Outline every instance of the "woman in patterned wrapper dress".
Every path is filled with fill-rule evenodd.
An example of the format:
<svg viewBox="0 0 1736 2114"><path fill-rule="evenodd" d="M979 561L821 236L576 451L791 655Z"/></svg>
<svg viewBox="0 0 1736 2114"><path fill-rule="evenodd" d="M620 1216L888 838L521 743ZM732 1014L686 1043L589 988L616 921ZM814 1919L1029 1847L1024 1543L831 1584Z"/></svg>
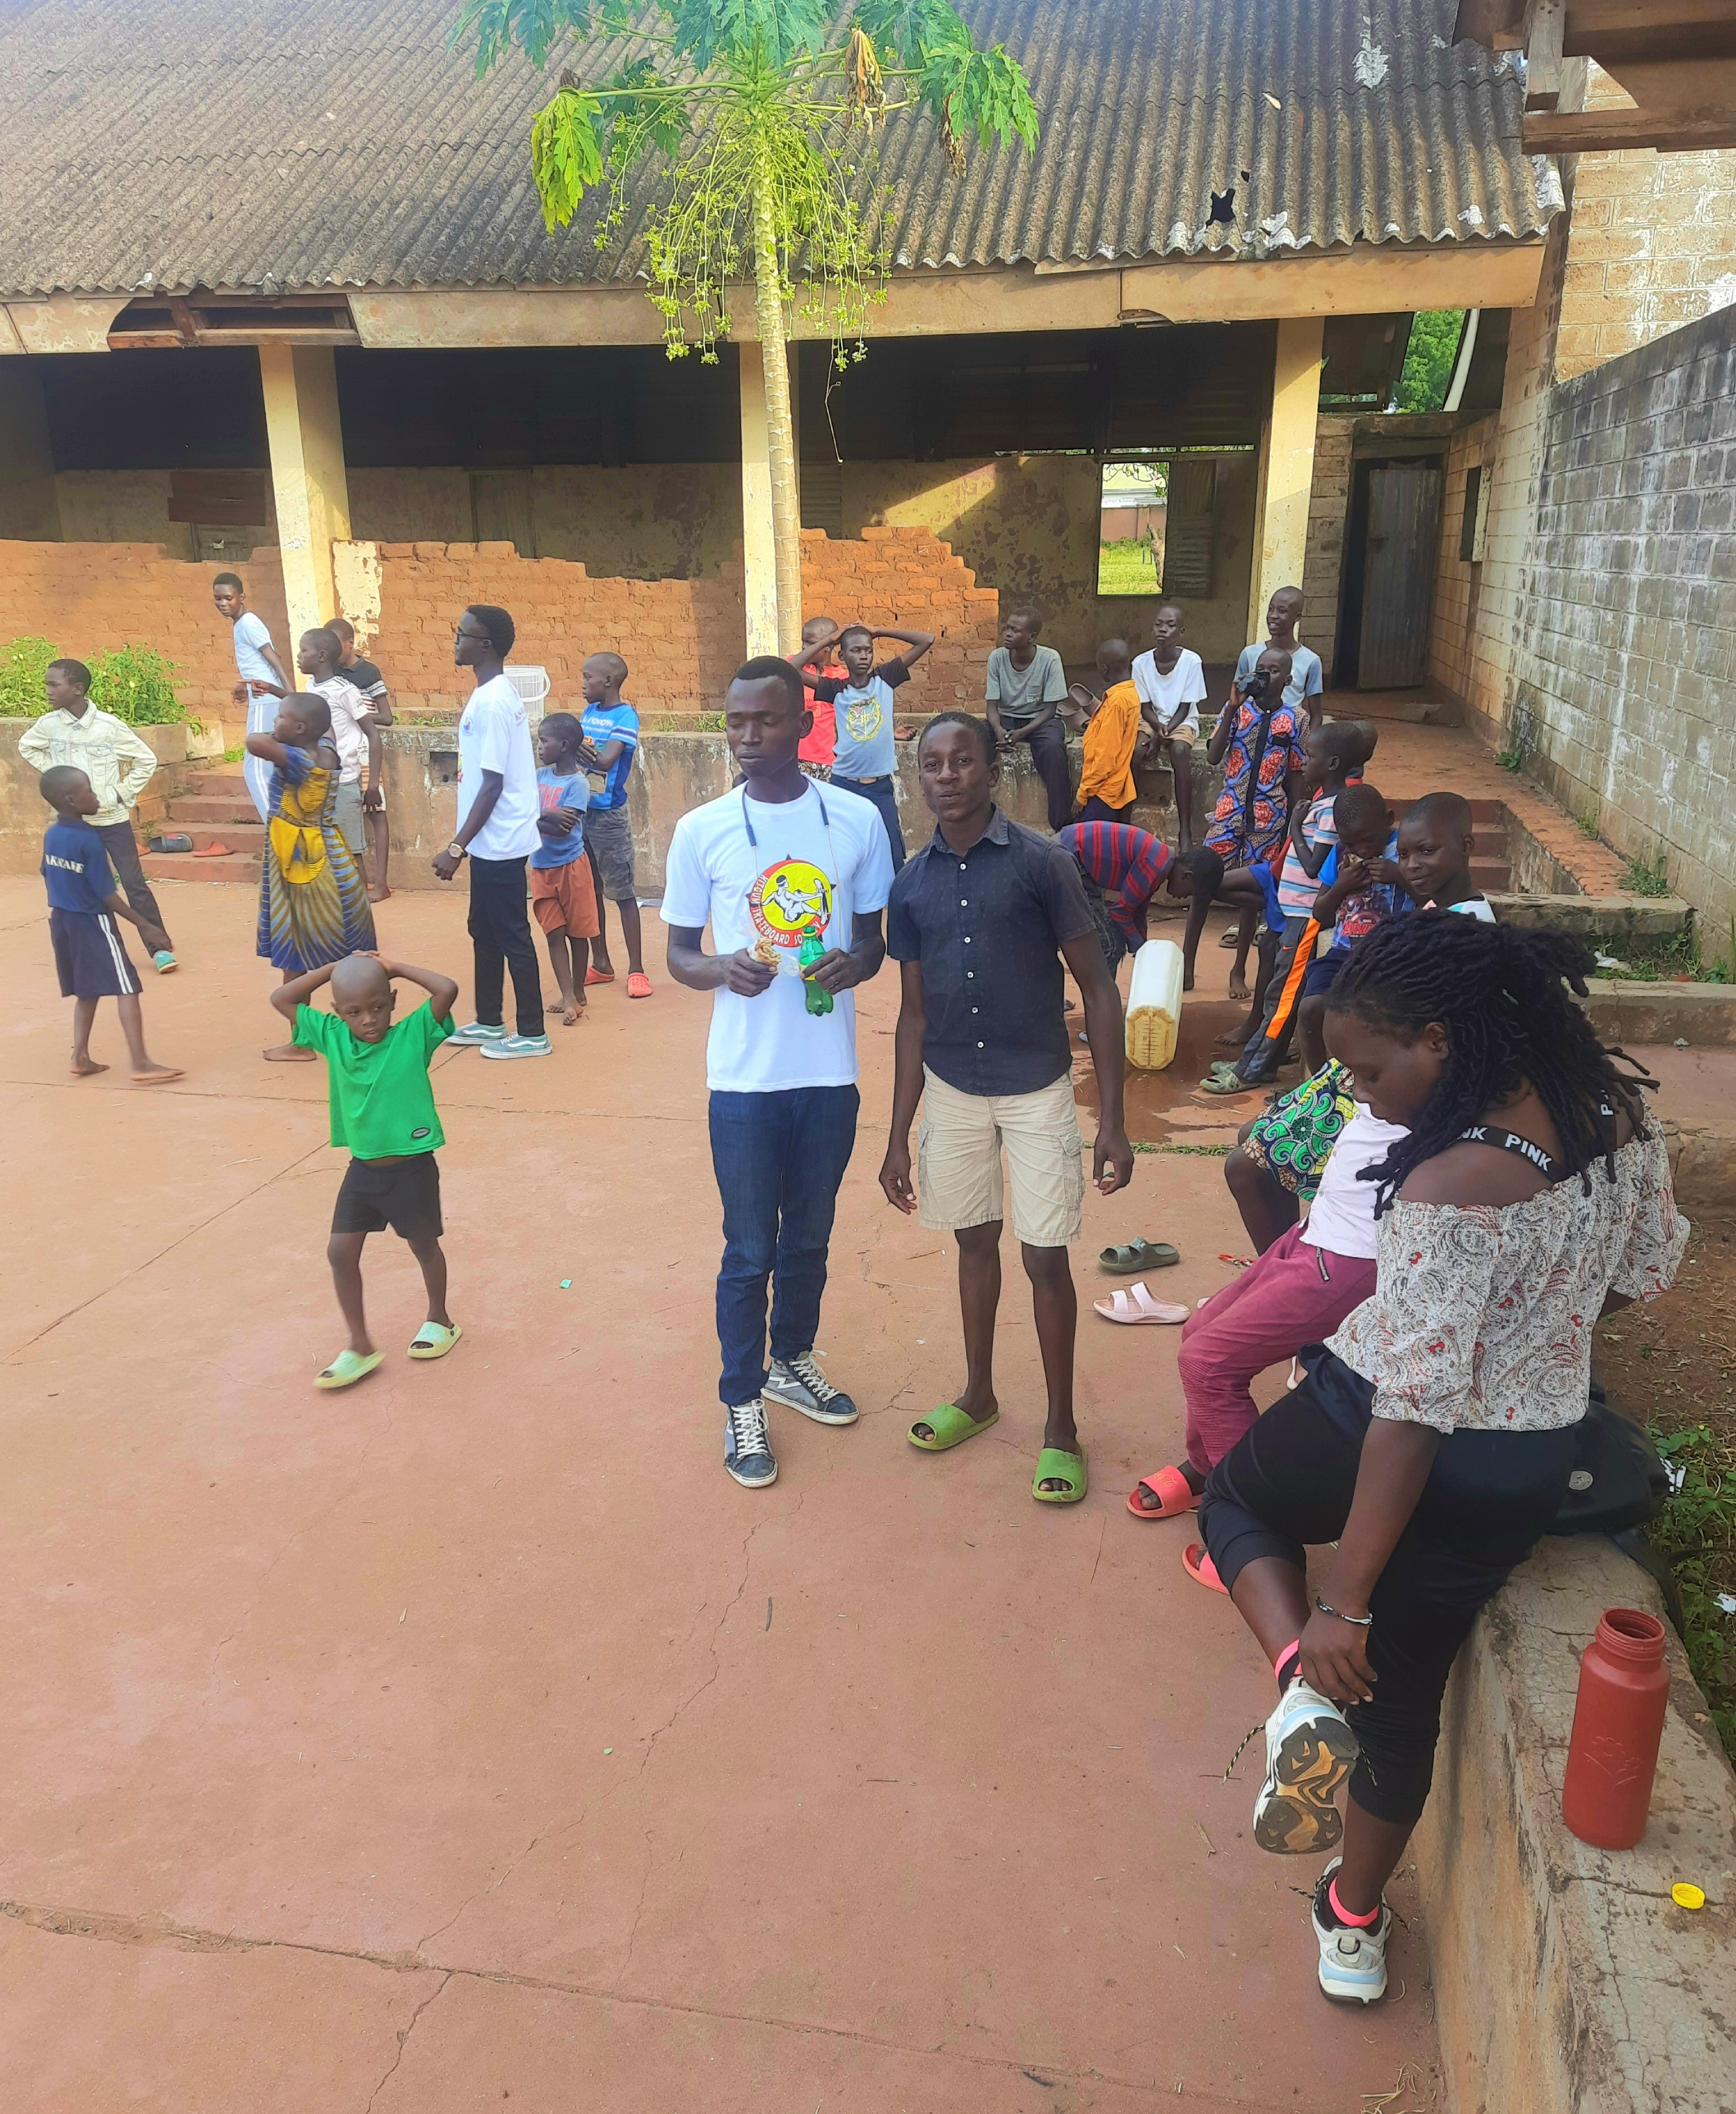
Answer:
<svg viewBox="0 0 1736 2114"><path fill-rule="evenodd" d="M1594 966L1585 947L1569 936L1421 914L1386 925L1358 944L1329 998L1326 1041L1372 1114L1405 1132L1361 1174L1374 1185L1377 1235L1376 1288L1326 1343L1304 1348L1301 1380L1211 1471L1198 1517L1212 1565L1274 1667L1280 1694L1266 1727L1267 1772L1254 1808L1259 1846L1289 1854L1344 1849L1320 1876L1312 1911L1321 1989L1339 2001L1370 2002L1385 1993L1390 1913L1381 1892L1428 1798L1445 1679L1478 1612L1554 1522L1567 1491L1588 1401L1592 1331L1602 1312L1665 1291L1678 1270L1688 1229L1674 1208L1664 1140L1646 1119L1635 1077L1618 1069L1573 998ZM1331 1544L1310 1599L1304 1546ZM1334 1801L1349 1779L1344 1819Z"/></svg>
<svg viewBox="0 0 1736 2114"><path fill-rule="evenodd" d="M254 734L246 738L247 752L273 766L262 872L257 952L279 968L285 981L376 945L373 922L364 879L337 829L334 816L340 763L330 739L330 709L322 697L296 692L282 700L272 734ZM263 1053L272 1061L311 1061L318 1053L286 1043Z"/></svg>

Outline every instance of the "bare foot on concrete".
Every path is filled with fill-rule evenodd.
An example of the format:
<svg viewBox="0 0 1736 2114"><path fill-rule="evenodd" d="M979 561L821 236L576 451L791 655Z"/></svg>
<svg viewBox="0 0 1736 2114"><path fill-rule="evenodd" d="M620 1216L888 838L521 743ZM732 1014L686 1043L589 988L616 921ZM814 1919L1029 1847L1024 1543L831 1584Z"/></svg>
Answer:
<svg viewBox="0 0 1736 2114"><path fill-rule="evenodd" d="M133 1082L140 1085L153 1085L168 1082L185 1076L184 1069L153 1064L144 1068L132 1071L130 1075Z"/></svg>
<svg viewBox="0 0 1736 2114"><path fill-rule="evenodd" d="M312 1062L315 1060L317 1052L291 1044L286 1044L267 1049L262 1054L267 1061L282 1063Z"/></svg>
<svg viewBox="0 0 1736 2114"><path fill-rule="evenodd" d="M1232 1001L1246 1002L1251 998L1251 991L1245 976L1232 970L1228 982L1227 994ZM1233 1035L1221 1040L1234 1041L1239 1039Z"/></svg>
<svg viewBox="0 0 1736 2114"><path fill-rule="evenodd" d="M545 1009L548 1015L560 1015L563 1025L570 1027L579 1023L584 1017L586 1007L575 1000L571 1002L558 998L547 1004Z"/></svg>

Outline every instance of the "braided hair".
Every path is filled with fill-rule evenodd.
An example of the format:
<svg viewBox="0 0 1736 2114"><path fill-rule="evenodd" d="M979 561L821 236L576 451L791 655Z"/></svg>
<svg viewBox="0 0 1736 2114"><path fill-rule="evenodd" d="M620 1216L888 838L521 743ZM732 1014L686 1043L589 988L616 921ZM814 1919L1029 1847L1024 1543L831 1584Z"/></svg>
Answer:
<svg viewBox="0 0 1736 2114"><path fill-rule="evenodd" d="M1433 1022L1445 1027L1448 1049L1445 1066L1413 1128L1364 1174L1377 1184L1376 1211L1381 1215L1413 1169L1453 1145L1493 1106L1528 1083L1547 1109L1560 1138L1560 1165L1589 1187L1591 1167L1600 1160L1614 1180L1613 1130L1600 1114L1603 1108L1625 1113L1638 1135L1647 1134L1638 1088L1656 1084L1642 1073L1621 1073L1612 1061L1626 1053L1604 1048L1572 994L1584 996L1593 959L1581 942L1564 932L1491 924L1464 915L1422 912L1386 922L1357 945L1330 991L1328 1011L1351 1014L1375 1032L1413 1041Z"/></svg>

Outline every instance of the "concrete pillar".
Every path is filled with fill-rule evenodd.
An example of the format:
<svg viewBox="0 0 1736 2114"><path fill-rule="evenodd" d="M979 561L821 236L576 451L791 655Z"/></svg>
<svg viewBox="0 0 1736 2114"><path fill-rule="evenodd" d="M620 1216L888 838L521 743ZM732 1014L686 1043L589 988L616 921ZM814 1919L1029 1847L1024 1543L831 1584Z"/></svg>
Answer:
<svg viewBox="0 0 1736 2114"><path fill-rule="evenodd" d="M1265 610L1271 594L1284 584L1303 585L1323 343L1323 318L1303 318L1279 321L1271 411L1262 432L1253 566L1251 575L1248 637L1257 640L1265 635Z"/></svg>
<svg viewBox="0 0 1736 2114"><path fill-rule="evenodd" d="M757 339L739 341L740 368L740 411L746 652L749 657L776 653L780 651L772 487L762 348Z"/></svg>
<svg viewBox="0 0 1736 2114"><path fill-rule="evenodd" d="M259 350L288 620L283 659L291 668L300 635L339 613L332 574L332 542L350 538L350 522L332 349L266 343Z"/></svg>
<svg viewBox="0 0 1736 2114"><path fill-rule="evenodd" d="M62 534L55 472L40 371L23 358L0 359L0 538L25 541L59 541Z"/></svg>

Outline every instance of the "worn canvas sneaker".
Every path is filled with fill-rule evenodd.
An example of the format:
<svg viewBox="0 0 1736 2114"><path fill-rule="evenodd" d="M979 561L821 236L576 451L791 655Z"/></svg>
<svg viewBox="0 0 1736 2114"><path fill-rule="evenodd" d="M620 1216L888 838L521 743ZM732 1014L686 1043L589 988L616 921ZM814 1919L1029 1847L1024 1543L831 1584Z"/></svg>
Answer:
<svg viewBox="0 0 1736 2114"><path fill-rule="evenodd" d="M1343 1823L1335 1799L1359 1754L1358 1740L1340 1711L1299 1676L1287 1686L1265 1725L1268 1769L1254 1809L1254 1836L1260 1848L1279 1854L1309 1854L1332 1848L1341 1837Z"/></svg>
<svg viewBox="0 0 1736 2114"><path fill-rule="evenodd" d="M1365 1928L1340 1923L1331 1905L1328 1889L1342 1860L1335 1858L1321 1874L1314 1896L1312 1920L1320 1950L1319 1982L1323 1993L1335 2002L1371 2003L1384 1997L1387 1986L1386 1951L1394 1919L1383 1896L1378 1920Z"/></svg>
<svg viewBox="0 0 1736 2114"><path fill-rule="evenodd" d="M853 1399L830 1383L811 1352L786 1361L772 1359L763 1393L765 1398L793 1408L813 1421L831 1425L845 1425L858 1421L859 1412Z"/></svg>
<svg viewBox="0 0 1736 2114"><path fill-rule="evenodd" d="M724 1462L727 1474L744 1488L761 1488L776 1481L778 1468L769 1444L763 1400L757 1398L748 1403L726 1408Z"/></svg>
<svg viewBox="0 0 1736 2114"><path fill-rule="evenodd" d="M509 1033L503 1024L488 1024L474 1020L457 1030L447 1039L450 1044L465 1046L484 1046L504 1041Z"/></svg>
<svg viewBox="0 0 1736 2114"><path fill-rule="evenodd" d="M484 1058L505 1060L543 1056L552 1054L552 1043L547 1035L524 1036L514 1033L483 1043L481 1054Z"/></svg>

